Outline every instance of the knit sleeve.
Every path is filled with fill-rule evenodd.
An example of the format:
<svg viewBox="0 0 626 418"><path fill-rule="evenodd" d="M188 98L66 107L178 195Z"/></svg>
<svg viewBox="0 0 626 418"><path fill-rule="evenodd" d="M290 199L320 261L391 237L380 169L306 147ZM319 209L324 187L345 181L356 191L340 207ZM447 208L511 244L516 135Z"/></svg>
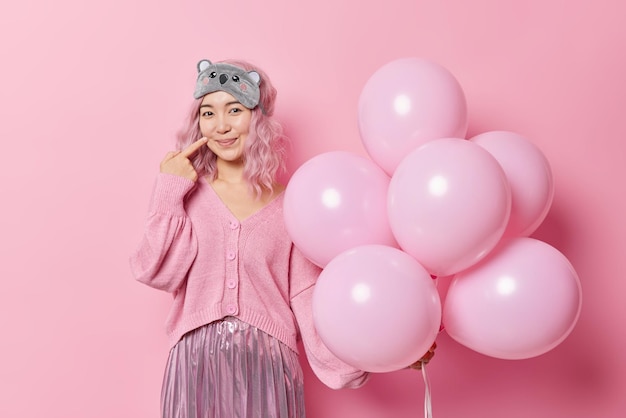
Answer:
<svg viewBox="0 0 626 418"><path fill-rule="evenodd" d="M295 248L295 247L292 255L290 275L293 282L299 285L293 288L296 293L292 295L291 305L300 330L300 334L308 361L314 373L324 384L333 389L350 388L357 388L365 384L369 377L369 373L360 370L345 363L335 356L325 345L318 335L313 322L312 299L315 282L321 270L307 259Z"/></svg>
<svg viewBox="0 0 626 418"><path fill-rule="evenodd" d="M156 180L149 209L147 222L143 236L138 247L130 257L130 265L132 273L138 281L155 288L170 292L176 291L184 281L187 273L197 253L197 243L188 217L185 212L184 205L185 196L194 187L195 183L185 178L168 174L159 174Z"/></svg>

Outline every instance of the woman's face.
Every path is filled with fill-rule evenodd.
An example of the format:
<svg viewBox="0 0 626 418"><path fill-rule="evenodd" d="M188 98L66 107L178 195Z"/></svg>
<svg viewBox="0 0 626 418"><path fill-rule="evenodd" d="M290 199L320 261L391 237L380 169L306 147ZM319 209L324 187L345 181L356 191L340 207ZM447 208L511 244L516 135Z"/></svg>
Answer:
<svg viewBox="0 0 626 418"><path fill-rule="evenodd" d="M219 159L230 162L239 162L243 156L245 142L249 132L252 112L241 104L229 93L222 91L217 91L204 96L199 109L199 124L202 135L208 139L207 146Z"/></svg>

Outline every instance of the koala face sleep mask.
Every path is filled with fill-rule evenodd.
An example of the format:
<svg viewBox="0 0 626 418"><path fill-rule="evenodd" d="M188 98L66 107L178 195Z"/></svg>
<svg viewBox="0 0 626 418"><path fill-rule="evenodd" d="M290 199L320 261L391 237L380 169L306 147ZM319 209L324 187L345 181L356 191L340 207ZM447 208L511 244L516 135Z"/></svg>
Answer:
<svg viewBox="0 0 626 418"><path fill-rule="evenodd" d="M194 98L198 99L207 94L217 91L224 91L230 94L234 97L244 106L249 109L253 109L258 105L260 97L260 91L259 86L261 81L260 76L256 71L247 71L234 65L225 63L212 63L208 60L204 59L197 63L198 75L194 94Z"/></svg>

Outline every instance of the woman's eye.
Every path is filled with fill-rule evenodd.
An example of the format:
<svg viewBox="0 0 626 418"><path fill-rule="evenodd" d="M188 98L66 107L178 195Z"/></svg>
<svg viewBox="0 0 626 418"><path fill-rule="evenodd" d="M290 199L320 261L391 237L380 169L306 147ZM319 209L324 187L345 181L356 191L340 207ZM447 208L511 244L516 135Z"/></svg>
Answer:
<svg viewBox="0 0 626 418"><path fill-rule="evenodd" d="M231 113L236 113L241 112L241 109L237 108L233 108L232 110L231 108Z"/></svg>
<svg viewBox="0 0 626 418"><path fill-rule="evenodd" d="M212 115L213 113L209 111L206 111L202 113L201 114L202 117L207 117Z"/></svg>

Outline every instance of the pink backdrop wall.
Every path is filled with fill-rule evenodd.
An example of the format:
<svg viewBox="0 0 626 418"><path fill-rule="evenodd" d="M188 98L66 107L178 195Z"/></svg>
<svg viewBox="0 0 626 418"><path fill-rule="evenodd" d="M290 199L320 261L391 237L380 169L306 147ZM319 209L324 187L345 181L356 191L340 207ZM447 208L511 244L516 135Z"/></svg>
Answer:
<svg viewBox="0 0 626 418"><path fill-rule="evenodd" d="M556 194L551 212L534 236L552 244L569 258L581 277L584 302L579 323L566 341L548 354L522 361L499 360L474 353L441 333L437 353L429 367L435 417L599 417L614 418L626 415L626 336L625 225L626 129L623 112L626 107L626 28L622 25L626 7L620 0L573 1L559 0L391 0L375 2L321 0L306 2L279 0L225 2L203 1L32 0L0 4L0 137L2 141L0 227L0 331L0 417L46 418L157 417L162 370L168 351L162 327L170 297L136 283L129 274L127 256L139 240L153 179L189 101L197 59L247 58L266 69L279 89L278 115L294 141L289 170L321 152L341 149L364 155L357 128L357 100L363 84L378 67L401 56L421 56L437 61L455 74L466 92L470 114L469 136L496 129L518 131L542 148L554 170ZM423 383L419 374L410 370L376 375L363 389L335 391L326 388L306 369L309 417L423 417Z"/></svg>

